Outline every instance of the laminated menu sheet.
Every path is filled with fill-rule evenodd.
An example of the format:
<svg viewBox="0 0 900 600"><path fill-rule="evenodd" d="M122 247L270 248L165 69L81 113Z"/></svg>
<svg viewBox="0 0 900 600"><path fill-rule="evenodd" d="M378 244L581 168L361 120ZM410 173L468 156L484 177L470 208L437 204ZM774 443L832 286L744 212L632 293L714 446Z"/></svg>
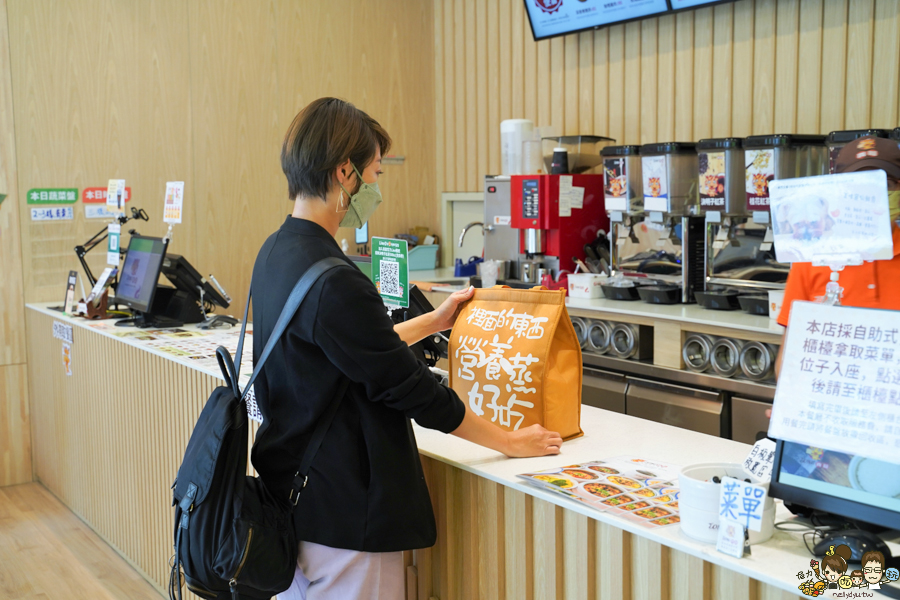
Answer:
<svg viewBox="0 0 900 600"><path fill-rule="evenodd" d="M519 475L529 483L582 503L600 511L612 513L649 528L668 526L679 522L679 489L677 485L679 466L631 456L620 456L612 458Z"/></svg>

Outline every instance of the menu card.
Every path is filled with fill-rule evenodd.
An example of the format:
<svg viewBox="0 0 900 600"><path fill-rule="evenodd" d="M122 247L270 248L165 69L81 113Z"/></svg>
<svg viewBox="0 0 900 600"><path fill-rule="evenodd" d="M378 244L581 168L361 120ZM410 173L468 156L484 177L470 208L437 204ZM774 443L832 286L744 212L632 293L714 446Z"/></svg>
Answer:
<svg viewBox="0 0 900 600"><path fill-rule="evenodd" d="M679 522L679 491L677 480L680 470L679 466L631 456L620 456L611 458L518 475L529 483L587 505L598 511L612 513L649 528L668 526Z"/></svg>

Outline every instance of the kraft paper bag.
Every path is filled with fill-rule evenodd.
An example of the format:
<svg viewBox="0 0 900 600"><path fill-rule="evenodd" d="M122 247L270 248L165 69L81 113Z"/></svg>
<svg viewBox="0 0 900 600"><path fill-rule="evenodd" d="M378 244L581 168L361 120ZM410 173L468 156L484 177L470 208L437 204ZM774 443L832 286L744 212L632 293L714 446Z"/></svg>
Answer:
<svg viewBox="0 0 900 600"><path fill-rule="evenodd" d="M472 298L464 304L452 330L449 353L451 386L474 413L506 430L517 430L537 423L552 431L559 432L564 441L581 436L580 419L582 379L582 359L580 346L565 306L565 292L538 287L531 290L511 289L505 285L487 289L476 289Z"/></svg>

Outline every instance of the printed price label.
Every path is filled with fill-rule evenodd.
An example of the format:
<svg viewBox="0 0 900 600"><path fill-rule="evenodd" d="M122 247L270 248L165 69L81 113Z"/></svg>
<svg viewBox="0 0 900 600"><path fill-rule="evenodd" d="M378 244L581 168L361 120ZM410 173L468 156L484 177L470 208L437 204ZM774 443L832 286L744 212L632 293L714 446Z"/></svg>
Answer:
<svg viewBox="0 0 900 600"><path fill-rule="evenodd" d="M164 222L169 223L182 223L183 202L184 182L167 182L164 209Z"/></svg>
<svg viewBox="0 0 900 600"><path fill-rule="evenodd" d="M59 207L53 207L31 208L31 221L49 221L70 220L74 220L74 212L72 206L63 206Z"/></svg>
<svg viewBox="0 0 900 600"><path fill-rule="evenodd" d="M27 204L33 205L50 204L71 204L77 201L78 193L77 188L38 188L29 190L27 194Z"/></svg>

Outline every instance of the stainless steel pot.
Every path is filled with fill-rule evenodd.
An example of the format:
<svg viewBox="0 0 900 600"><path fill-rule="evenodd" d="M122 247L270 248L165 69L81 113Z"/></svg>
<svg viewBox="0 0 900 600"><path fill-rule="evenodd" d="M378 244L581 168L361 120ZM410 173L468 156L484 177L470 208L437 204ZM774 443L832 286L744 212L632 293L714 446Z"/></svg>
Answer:
<svg viewBox="0 0 900 600"><path fill-rule="evenodd" d="M597 354L605 354L610 350L611 330L610 325L604 321L595 320L590 322L587 332L587 346L590 351Z"/></svg>
<svg viewBox="0 0 900 600"><path fill-rule="evenodd" d="M614 326L611 333L610 346L610 351L619 358L630 358L636 354L638 349L639 331L637 325L619 323Z"/></svg>
<svg viewBox="0 0 900 600"><path fill-rule="evenodd" d="M538 274L538 270L541 266L541 262L536 260L526 259L521 259L518 264L519 278L522 282L529 283L539 283Z"/></svg>
<svg viewBox="0 0 900 600"><path fill-rule="evenodd" d="M740 369L740 355L744 342L727 338L719 338L713 345L711 355L711 365L714 372L720 376L725 377L733 377Z"/></svg>
<svg viewBox="0 0 900 600"><path fill-rule="evenodd" d="M756 381L767 379L773 374L776 354L775 348L756 341L745 344L741 352L739 361L742 372L750 379Z"/></svg>
<svg viewBox="0 0 900 600"><path fill-rule="evenodd" d="M713 345L715 341L714 339L702 334L691 334L686 338L682 351L682 357L687 369L694 372L704 372L710 369L710 365Z"/></svg>

